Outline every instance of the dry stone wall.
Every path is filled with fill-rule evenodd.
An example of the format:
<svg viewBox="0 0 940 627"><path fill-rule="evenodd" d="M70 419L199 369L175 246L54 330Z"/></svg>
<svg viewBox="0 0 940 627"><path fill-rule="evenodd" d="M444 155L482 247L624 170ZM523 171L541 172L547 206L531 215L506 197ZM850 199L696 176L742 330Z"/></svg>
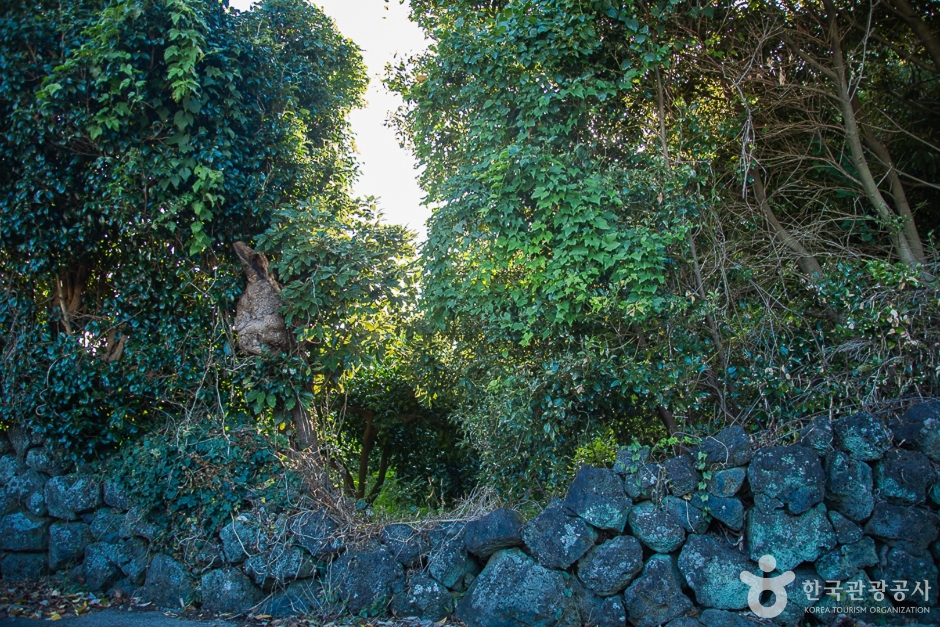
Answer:
<svg viewBox="0 0 940 627"><path fill-rule="evenodd" d="M194 602L219 613L257 612L278 616L294 614L415 616L435 621L454 614L470 627L616 626L745 627L755 625L839 624L841 614L876 624L940 624L937 608L940 507L940 402L918 404L886 424L868 413L815 421L790 445L756 449L743 429L734 426L707 438L689 452L664 461L650 460L646 450L622 449L612 469L585 467L578 472L565 498L552 500L539 515L524 523L516 512L503 508L471 522L442 524L422 533L405 524L389 524L370 545L346 548L334 522L324 512L310 511L272 521L253 511L238 517L189 565L151 548L157 529L133 506L119 486L73 470L37 438L15 427L0 442L0 572L6 580L31 580L59 570L92 591L120 590L166 608ZM751 592L776 585L787 597L777 613L765 610L783 597Z"/></svg>

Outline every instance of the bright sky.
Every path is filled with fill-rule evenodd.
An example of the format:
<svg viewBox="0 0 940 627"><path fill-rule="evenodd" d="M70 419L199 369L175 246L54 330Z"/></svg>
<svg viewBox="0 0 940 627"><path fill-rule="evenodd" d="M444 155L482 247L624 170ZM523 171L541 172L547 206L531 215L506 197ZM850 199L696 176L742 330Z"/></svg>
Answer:
<svg viewBox="0 0 940 627"><path fill-rule="evenodd" d="M361 175L354 187L355 194L362 196L370 195L378 197L378 204L388 222L404 225L417 232L419 240L425 240L425 223L431 211L420 205L423 194L416 181L416 164L411 154L400 147L393 129L384 126L390 112L396 109L403 103L398 96L387 92L381 82L385 65L410 54L424 50L428 44L421 30L408 19L409 3L396 0L313 0L325 13L333 18L339 30L360 47L370 80L365 108L352 112L350 120L361 165ZM246 11L254 0L230 0L230 6Z"/></svg>

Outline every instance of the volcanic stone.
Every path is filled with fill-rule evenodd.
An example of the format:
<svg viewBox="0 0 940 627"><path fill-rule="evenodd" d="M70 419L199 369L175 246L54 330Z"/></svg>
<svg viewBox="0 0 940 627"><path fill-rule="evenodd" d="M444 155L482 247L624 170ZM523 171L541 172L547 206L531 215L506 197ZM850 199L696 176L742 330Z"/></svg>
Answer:
<svg viewBox="0 0 940 627"><path fill-rule="evenodd" d="M404 569L387 548L383 546L375 550L348 552L339 557L334 564L334 569L339 577L338 593L351 613L357 614L363 611L376 612L383 610L393 594L403 592L405 583Z"/></svg>
<svg viewBox="0 0 940 627"><path fill-rule="evenodd" d="M52 521L47 518L38 517L25 513L14 513L3 517L0 521L0 549L19 552L32 551L45 551L48 547L48 530Z"/></svg>
<svg viewBox="0 0 940 627"><path fill-rule="evenodd" d="M682 545L686 535L685 530L667 511L664 507L658 506L652 501L645 501L636 505L630 512L629 519L630 527L634 535L645 545L658 553L669 553Z"/></svg>
<svg viewBox="0 0 940 627"><path fill-rule="evenodd" d="M627 496L624 490L624 482L612 470L583 466L571 484L564 502L568 509L595 527L622 533L632 502Z"/></svg>
<svg viewBox="0 0 940 627"><path fill-rule="evenodd" d="M825 470L826 474L826 504L852 521L861 522L870 516L874 505L872 470L866 463L853 459L841 451L833 451L826 458Z"/></svg>
<svg viewBox="0 0 940 627"><path fill-rule="evenodd" d="M499 550L523 545L522 534L522 521L516 512L507 508L500 508L476 520L467 523L464 533L464 541L469 552L485 560Z"/></svg>
<svg viewBox="0 0 940 627"><path fill-rule="evenodd" d="M746 465L753 456L751 440L741 426L736 425L727 428L714 435L704 438L699 446L692 450L692 457L698 460L700 451L705 454L704 461L708 464L716 464L727 468Z"/></svg>
<svg viewBox="0 0 940 627"><path fill-rule="evenodd" d="M594 593L603 597L611 596L622 591L643 567L643 553L641 545L636 538L628 536L618 536L592 548L577 564L577 575L584 585Z"/></svg>
<svg viewBox="0 0 940 627"><path fill-rule="evenodd" d="M398 616L413 616L429 621L441 621L452 614L454 607L453 595L449 590L433 579L422 573L418 573L410 576L404 591L394 595L391 605L392 611Z"/></svg>
<svg viewBox="0 0 940 627"><path fill-rule="evenodd" d="M678 559L678 567L693 591L699 605L722 609L742 609L748 606L747 596L748 588L742 585L738 586L740 572L753 571L756 567L743 553L717 537L709 535L691 535L684 545Z"/></svg>
<svg viewBox="0 0 940 627"><path fill-rule="evenodd" d="M495 552L457 607L456 616L469 627L487 627L517 625L529 627L574 627L582 624L577 600L568 587L563 573L544 568L520 550L515 548Z"/></svg>
<svg viewBox="0 0 940 627"><path fill-rule="evenodd" d="M862 461L876 461L891 447L892 434L877 418L870 414L865 412L839 419L832 423L835 447L847 453L854 459Z"/></svg>
<svg viewBox="0 0 940 627"><path fill-rule="evenodd" d="M84 556L85 548L94 541L88 524L80 523L56 522L49 527L49 568L54 571L59 570L74 562L78 561Z"/></svg>
<svg viewBox="0 0 940 627"><path fill-rule="evenodd" d="M522 532L523 539L538 562L546 568L566 569L581 557L596 543L597 532L580 518L568 515L561 500L553 499L551 503L537 516L524 525Z"/></svg>
<svg viewBox="0 0 940 627"><path fill-rule="evenodd" d="M801 514L823 500L824 496L824 473L818 457L813 450L802 446L795 445L783 447L772 447L758 451L748 469L748 480L755 495L755 505L766 511L786 506L791 514Z"/></svg>
<svg viewBox="0 0 940 627"><path fill-rule="evenodd" d="M666 510L672 519L677 523L688 533L704 533L708 526L710 518L703 510L695 506L689 501L672 496L668 496L663 499L663 505Z"/></svg>
<svg viewBox="0 0 940 627"><path fill-rule="evenodd" d="M54 477L47 482L44 489L45 499L50 515L66 520L75 520L80 513L92 511L101 505L101 485L92 475L82 474L71 474Z"/></svg>
<svg viewBox="0 0 940 627"><path fill-rule="evenodd" d="M834 550L820 557L816 562L816 570L825 580L847 580L854 576L861 568L875 565L878 561L874 541L868 537L864 537L854 543L840 546Z"/></svg>
<svg viewBox="0 0 940 627"><path fill-rule="evenodd" d="M718 497L732 497L742 488L746 475L746 470L743 468L732 468L728 469L715 471L712 477L707 484L707 491L711 494Z"/></svg>
<svg viewBox="0 0 940 627"><path fill-rule="evenodd" d="M895 439L899 442L905 442L905 446L910 446L927 455L932 461L940 463L940 401L921 403L910 408L901 416L892 420L891 424Z"/></svg>
<svg viewBox="0 0 940 627"><path fill-rule="evenodd" d="M673 558L667 555L653 555L644 566L643 574L624 592L624 602L627 609L629 620L637 627L653 627L661 625L689 612L693 606L692 602L682 591L682 581L681 576L674 563Z"/></svg>
<svg viewBox="0 0 940 627"><path fill-rule="evenodd" d="M928 457L922 453L900 449L887 452L874 468L874 487L880 497L891 503L902 505L922 504L926 501L927 491L937 480L937 475Z"/></svg>
<svg viewBox="0 0 940 627"><path fill-rule="evenodd" d="M416 566L420 563L420 558L426 551L421 534L408 524L388 524L382 529L381 542L388 548L399 562L406 568Z"/></svg>
<svg viewBox="0 0 940 627"><path fill-rule="evenodd" d="M796 517L781 510L766 512L754 507L748 512L746 535L748 551L752 560L757 561L765 554L771 554L776 560L778 569L782 571L791 570L804 561L814 561L823 553L834 548L836 544L836 535L826 515L825 507L821 504Z"/></svg>
<svg viewBox="0 0 940 627"><path fill-rule="evenodd" d="M899 581L908 582L910 591L906 596L906 600L923 607L936 605L938 589L938 568L930 556L915 556L897 548L893 548L884 552L880 566L874 570L875 579L892 582ZM930 592L924 594L925 587L923 582L927 583ZM915 593L915 584L920 584L920 592Z"/></svg>
<svg viewBox="0 0 940 627"><path fill-rule="evenodd" d="M41 579L48 571L47 566L46 555L41 553L9 553L0 560L0 570L2 570L3 580L9 583Z"/></svg>
<svg viewBox="0 0 940 627"><path fill-rule="evenodd" d="M263 600L266 595L251 582L247 576L235 568L225 568L208 571L201 578L202 609L212 612L221 613L241 613L255 606Z"/></svg>
<svg viewBox="0 0 940 627"><path fill-rule="evenodd" d="M924 508L894 505L883 501L876 504L870 518L865 527L865 533L885 541L888 545L918 556L926 554L928 547L938 536L938 522L936 514Z"/></svg>
<svg viewBox="0 0 940 627"><path fill-rule="evenodd" d="M820 457L825 457L832 448L833 434L831 423L828 417L823 416L817 418L809 425L800 431L800 444L810 448L816 452Z"/></svg>
<svg viewBox="0 0 940 627"><path fill-rule="evenodd" d="M691 455L684 454L667 460L663 464L663 465L670 490L674 496L680 497L690 493L696 490L701 479L701 475L697 469L694 461Z"/></svg>
<svg viewBox="0 0 940 627"><path fill-rule="evenodd" d="M305 549L316 559L325 559L339 553L344 549L345 545L338 532L336 523L327 516L325 512L319 511L309 511L301 514L291 520L289 527L294 536L294 540Z"/></svg>
<svg viewBox="0 0 940 627"><path fill-rule="evenodd" d="M178 608L187 605L195 599L196 585L190 574L183 565L165 554L156 554L147 572L145 585L139 590L139 596L143 601L153 603L156 607L167 608Z"/></svg>

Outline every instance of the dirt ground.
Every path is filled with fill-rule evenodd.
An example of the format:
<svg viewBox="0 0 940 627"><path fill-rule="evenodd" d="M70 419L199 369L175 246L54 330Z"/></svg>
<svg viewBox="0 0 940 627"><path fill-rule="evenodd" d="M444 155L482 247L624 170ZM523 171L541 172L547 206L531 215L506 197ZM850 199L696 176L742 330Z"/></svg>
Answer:
<svg viewBox="0 0 940 627"><path fill-rule="evenodd" d="M415 619L382 620L376 619L355 619L351 617L333 621L302 617L274 618L270 616L250 614L237 616L211 614L191 607L175 612L159 611L130 597L96 595L91 593L68 591L61 580L50 578L38 582L8 583L0 580L0 627L23 627L62 620L63 627L215 627L345 627L360 626L381 627L460 627L462 623L454 619L446 619L437 623Z"/></svg>

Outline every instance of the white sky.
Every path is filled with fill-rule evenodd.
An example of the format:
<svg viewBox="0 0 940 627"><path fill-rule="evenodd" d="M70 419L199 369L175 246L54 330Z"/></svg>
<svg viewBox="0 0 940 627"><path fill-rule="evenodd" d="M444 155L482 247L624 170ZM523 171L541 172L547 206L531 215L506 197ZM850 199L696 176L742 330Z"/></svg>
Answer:
<svg viewBox="0 0 940 627"><path fill-rule="evenodd" d="M408 20L409 3L400 4L397 0L313 0L325 13L333 18L340 32L361 47L370 82L366 97L366 108L352 112L350 120L361 165L361 176L354 186L354 192L359 196L375 195L387 222L405 225L418 233L419 241L424 241L426 233L425 223L431 211L420 204L424 195L416 181L416 164L411 154L400 147L393 129L384 126L390 112L396 109L403 103L399 97L388 92L381 83L385 65L410 54L425 50L428 43L419 27ZM230 0L230 6L246 11L254 0Z"/></svg>

